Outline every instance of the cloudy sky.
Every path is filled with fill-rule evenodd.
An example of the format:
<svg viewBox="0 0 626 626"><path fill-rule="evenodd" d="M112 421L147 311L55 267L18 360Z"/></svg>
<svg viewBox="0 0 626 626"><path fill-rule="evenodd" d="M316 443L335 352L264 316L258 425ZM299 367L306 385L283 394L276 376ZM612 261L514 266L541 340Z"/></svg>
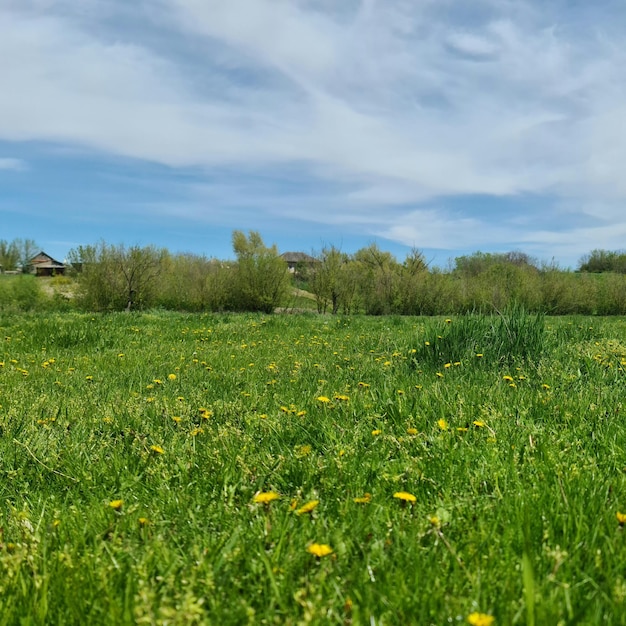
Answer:
<svg viewBox="0 0 626 626"><path fill-rule="evenodd" d="M471 252L521 250L539 259L574 267L581 256L595 248L626 248L626 8L624 0L185 0L0 0L0 239L30 238L61 261L73 246L104 240L110 243L149 244L230 259L232 229L259 230L266 242L285 250L315 251L329 243L351 252L373 241L402 260L411 247L420 248L435 265L445 266L448 259Z"/></svg>

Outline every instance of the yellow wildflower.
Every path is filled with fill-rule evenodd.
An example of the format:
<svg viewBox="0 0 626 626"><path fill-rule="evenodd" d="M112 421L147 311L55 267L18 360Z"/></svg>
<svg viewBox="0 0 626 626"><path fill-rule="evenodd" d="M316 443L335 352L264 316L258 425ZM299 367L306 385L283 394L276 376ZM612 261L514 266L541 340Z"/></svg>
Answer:
<svg viewBox="0 0 626 626"><path fill-rule="evenodd" d="M149 449L157 454L164 454L165 451L164 450L160 445L151 445Z"/></svg>
<svg viewBox="0 0 626 626"><path fill-rule="evenodd" d="M444 431L448 429L448 424L446 420L444 419L439 419L437 422L438 427L442 430L444 430Z"/></svg>
<svg viewBox="0 0 626 626"><path fill-rule="evenodd" d="M268 492L260 492L255 495L253 499L254 504L255 503L268 504L273 501L280 498L280 496L278 493L271 491Z"/></svg>
<svg viewBox="0 0 626 626"><path fill-rule="evenodd" d="M381 434L383 432L379 429L374 429L376 430L372 430L371 434L374 436L377 436Z"/></svg>
<svg viewBox="0 0 626 626"><path fill-rule="evenodd" d="M371 494L367 492L362 496L353 498L353 501L358 504L370 503L371 499Z"/></svg>
<svg viewBox="0 0 626 626"><path fill-rule="evenodd" d="M467 617L467 622L472 626L492 626L495 620L496 619L492 616L484 613L474 612Z"/></svg>
<svg viewBox="0 0 626 626"><path fill-rule="evenodd" d="M503 380L509 382L513 382L513 380L512 376L508 375L504 375L503 378Z"/></svg>
<svg viewBox="0 0 626 626"><path fill-rule="evenodd" d="M172 373L168 374L168 380L172 381L176 380L177 376L175 375L177 374Z"/></svg>
<svg viewBox="0 0 626 626"><path fill-rule="evenodd" d="M393 494L393 497L400 500L404 502L414 502L416 501L416 497L412 494L407 492L397 492Z"/></svg>
<svg viewBox="0 0 626 626"><path fill-rule="evenodd" d="M484 421L480 420L475 420L474 422L473 420L473 425L477 427L481 428L486 426L486 423Z"/></svg>
<svg viewBox="0 0 626 626"><path fill-rule="evenodd" d="M418 434L418 430L417 429L413 427L409 427L408 429L407 427L407 434L412 435L416 435Z"/></svg>
<svg viewBox="0 0 626 626"><path fill-rule="evenodd" d="M328 544L324 544L312 543L307 547L307 551L311 554L319 558L332 554L333 552L332 548Z"/></svg>
<svg viewBox="0 0 626 626"><path fill-rule="evenodd" d="M623 526L625 523L626 525L626 514L618 511L616 514L617 519L619 524Z"/></svg>
<svg viewBox="0 0 626 626"><path fill-rule="evenodd" d="M326 396L319 396L318 398L317 396L317 401L321 403L326 404L330 402L330 398L329 398Z"/></svg>
<svg viewBox="0 0 626 626"><path fill-rule="evenodd" d="M116 499L118 500L113 500L109 502L109 506L115 510L118 511L122 509L123 505L123 500L121 499Z"/></svg>
<svg viewBox="0 0 626 626"><path fill-rule="evenodd" d="M295 514L300 515L312 512L318 505L319 504L319 500L313 500L308 502L298 509L297 509Z"/></svg>

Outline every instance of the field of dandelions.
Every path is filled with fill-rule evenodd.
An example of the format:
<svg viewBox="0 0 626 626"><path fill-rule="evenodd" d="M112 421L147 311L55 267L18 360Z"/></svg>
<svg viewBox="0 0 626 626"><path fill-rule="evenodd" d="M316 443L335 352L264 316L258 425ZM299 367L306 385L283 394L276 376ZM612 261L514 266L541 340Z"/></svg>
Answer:
<svg viewBox="0 0 626 626"><path fill-rule="evenodd" d="M2 315L0 325L0 624L456 624L491 625L626 624L626 322L620 318L545 318L514 310L494 317L471 315L456 318L340 317L309 315L187 315L161 312L94 316L80 314Z"/></svg>

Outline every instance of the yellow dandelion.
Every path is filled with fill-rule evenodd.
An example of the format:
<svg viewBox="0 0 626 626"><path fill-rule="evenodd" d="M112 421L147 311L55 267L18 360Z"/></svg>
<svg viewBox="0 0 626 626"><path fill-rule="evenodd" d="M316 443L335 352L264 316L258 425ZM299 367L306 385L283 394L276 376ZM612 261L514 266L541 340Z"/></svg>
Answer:
<svg viewBox="0 0 626 626"><path fill-rule="evenodd" d="M485 427L486 425L486 423L484 421L480 420L475 420L474 422L473 420L473 425L479 428Z"/></svg>
<svg viewBox="0 0 626 626"><path fill-rule="evenodd" d="M371 436L377 436L381 434L383 432L379 429L374 429L376 430L372 430L371 434L373 435Z"/></svg>
<svg viewBox="0 0 626 626"><path fill-rule="evenodd" d="M504 375L503 378L503 380L509 382L513 382L513 380L512 376L508 375Z"/></svg>
<svg viewBox="0 0 626 626"><path fill-rule="evenodd" d="M164 450L160 445L151 445L150 448L150 450L157 454L164 454L165 451Z"/></svg>
<svg viewBox="0 0 626 626"><path fill-rule="evenodd" d="M255 495L253 499L253 503L268 504L271 502L280 498L280 496L278 493L271 491L267 492L260 492Z"/></svg>
<svg viewBox="0 0 626 626"><path fill-rule="evenodd" d="M93 377L92 375L88 375L84 378L88 381L93 381Z"/></svg>
<svg viewBox="0 0 626 626"><path fill-rule="evenodd" d="M447 421L444 419L439 419L437 422L438 427L442 430L448 430L449 427Z"/></svg>
<svg viewBox="0 0 626 626"><path fill-rule="evenodd" d="M403 492L397 492L393 494L393 497L402 501L403 502L415 502L416 500L416 496L408 492L401 491Z"/></svg>
<svg viewBox="0 0 626 626"><path fill-rule="evenodd" d="M481 353L477 353L476 356L478 358L482 358L483 356L483 354Z"/></svg>
<svg viewBox="0 0 626 626"><path fill-rule="evenodd" d="M150 524L149 518L141 517L139 518L138 519L138 523L140 527L144 527Z"/></svg>
<svg viewBox="0 0 626 626"><path fill-rule="evenodd" d="M312 543L307 547L307 551L318 558L323 558L321 557L327 556L333 553L333 549L328 544L324 544Z"/></svg>
<svg viewBox="0 0 626 626"><path fill-rule="evenodd" d="M317 399L317 401L323 404L331 403L330 402L330 398L326 396L318 396Z"/></svg>
<svg viewBox="0 0 626 626"><path fill-rule="evenodd" d="M436 372L436 376L439 378L443 378L444 377L443 373L439 372Z"/></svg>
<svg viewBox="0 0 626 626"><path fill-rule="evenodd" d="M622 513L618 511L616 514L617 520L619 524L623 526L625 523L626 525L626 513Z"/></svg>
<svg viewBox="0 0 626 626"><path fill-rule="evenodd" d="M363 389L371 387L370 386L370 384L363 382L359 382L357 386Z"/></svg>
<svg viewBox="0 0 626 626"><path fill-rule="evenodd" d="M298 411L296 414L297 417L302 417L306 415L306 410L300 410L302 411Z"/></svg>
<svg viewBox="0 0 626 626"><path fill-rule="evenodd" d="M123 505L123 500L121 499L117 499L109 502L109 506L114 509L114 510L119 511L122 509Z"/></svg>
<svg viewBox="0 0 626 626"><path fill-rule="evenodd" d="M298 509L297 508L296 513L297 515L301 515L309 513L313 511L319 504L319 500L313 500L308 502Z"/></svg>
<svg viewBox="0 0 626 626"><path fill-rule="evenodd" d="M431 515L433 516L429 516L428 520L432 526L439 528L441 526L441 522L440 518L436 515Z"/></svg>
<svg viewBox="0 0 626 626"><path fill-rule="evenodd" d="M362 504L369 503L371 500L372 495L368 492L367 492L362 496L353 498L353 501L358 504Z"/></svg>
<svg viewBox="0 0 626 626"><path fill-rule="evenodd" d="M448 362L449 363L444 364L444 368L448 369L449 368L452 366L452 363Z"/></svg>
<svg viewBox="0 0 626 626"><path fill-rule="evenodd" d="M344 394L335 394L334 397L334 399L342 401L347 401L349 400L349 396Z"/></svg>
<svg viewBox="0 0 626 626"><path fill-rule="evenodd" d="M483 613L475 612L468 615L467 619L468 623L472 626L492 626L495 620L493 616Z"/></svg>
<svg viewBox="0 0 626 626"><path fill-rule="evenodd" d="M182 420L183 419L179 416L173 416L172 419L175 423L180 423Z"/></svg>
<svg viewBox="0 0 626 626"><path fill-rule="evenodd" d="M176 380L177 376L175 375L177 374L172 373L168 374L168 380L172 381Z"/></svg>
<svg viewBox="0 0 626 626"><path fill-rule="evenodd" d="M408 429L407 427L407 434L412 435L416 435L418 434L418 430L417 429L413 427L409 427Z"/></svg>
<svg viewBox="0 0 626 626"><path fill-rule="evenodd" d="M542 388L545 390L549 390L550 388L550 386L549 385L544 383L543 385L542 383Z"/></svg>

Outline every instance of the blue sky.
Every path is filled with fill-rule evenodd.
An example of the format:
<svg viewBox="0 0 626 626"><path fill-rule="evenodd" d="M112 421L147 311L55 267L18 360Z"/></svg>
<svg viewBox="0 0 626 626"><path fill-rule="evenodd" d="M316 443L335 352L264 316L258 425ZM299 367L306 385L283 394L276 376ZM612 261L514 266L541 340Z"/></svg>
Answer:
<svg viewBox="0 0 626 626"><path fill-rule="evenodd" d="M31 238L50 254L62 260L71 248L103 239L110 243L149 244L221 258L232 258L231 231L255 229L281 250L319 251L327 243L351 252L372 242L402 258L415 246L435 265L445 266L449 258L473 252L520 250L538 259L574 267L581 256L596 248L626 248L626 2L618 0L136 0L0 0L0 239Z"/></svg>

